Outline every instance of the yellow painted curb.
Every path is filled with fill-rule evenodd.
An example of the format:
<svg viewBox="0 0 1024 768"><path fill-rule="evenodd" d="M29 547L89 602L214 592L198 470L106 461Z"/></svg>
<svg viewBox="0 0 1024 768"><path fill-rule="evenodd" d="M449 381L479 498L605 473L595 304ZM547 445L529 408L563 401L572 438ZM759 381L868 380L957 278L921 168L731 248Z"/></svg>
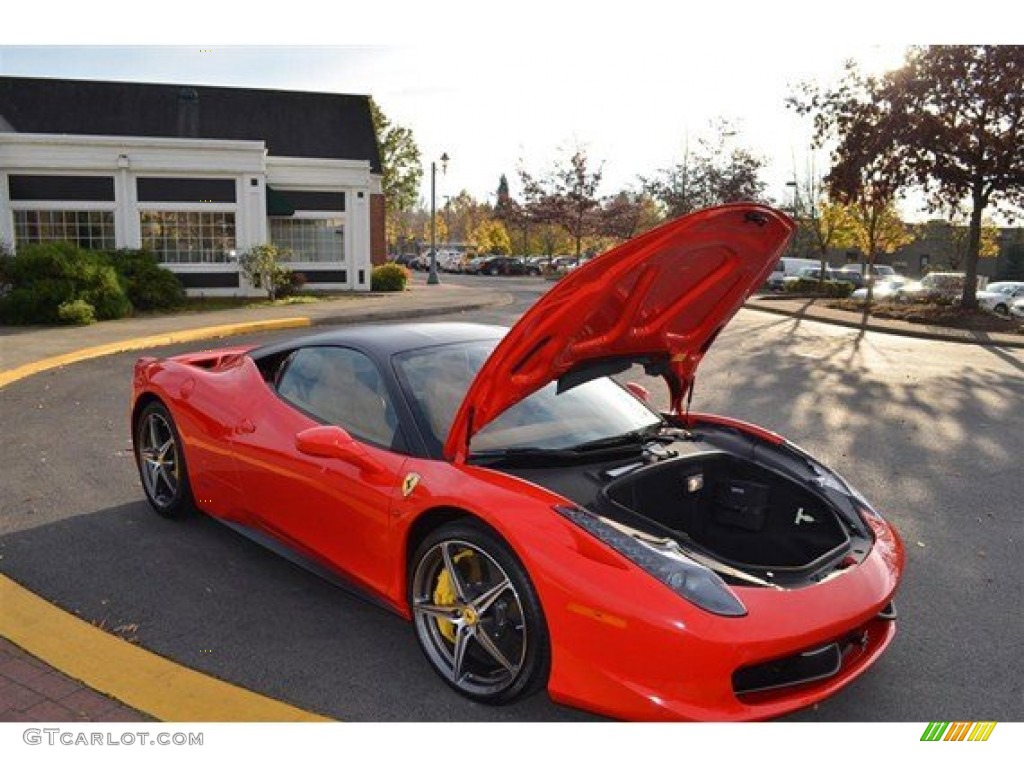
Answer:
<svg viewBox="0 0 1024 768"><path fill-rule="evenodd" d="M220 325L134 338L86 348L60 355L47 358L6 371L0 371L0 387L46 370L103 356L125 352L201 340L268 331L307 327L313 325L309 317L291 317L279 319Z"/></svg>
<svg viewBox="0 0 1024 768"><path fill-rule="evenodd" d="M0 574L0 634L58 670L100 692L163 721L178 722L330 722L329 719L277 701L184 667L113 636L56 607Z"/></svg>

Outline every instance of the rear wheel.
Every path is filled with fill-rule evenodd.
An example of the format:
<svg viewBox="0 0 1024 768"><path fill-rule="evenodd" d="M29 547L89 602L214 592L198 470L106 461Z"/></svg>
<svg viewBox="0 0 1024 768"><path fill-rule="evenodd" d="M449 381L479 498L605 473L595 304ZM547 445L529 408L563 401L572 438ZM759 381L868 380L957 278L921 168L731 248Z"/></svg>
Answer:
<svg viewBox="0 0 1024 768"><path fill-rule="evenodd" d="M1003 304L999 304L994 307L994 312L998 315L1005 317L1009 316L1009 309L1007 305Z"/></svg>
<svg viewBox="0 0 1024 768"><path fill-rule="evenodd" d="M546 683L549 665L549 642L542 610L528 575L505 543L482 526L464 521L445 525L430 534L418 548L410 565L409 595L416 635L420 645L436 672L455 690L471 699L490 704L505 704L536 691Z"/></svg>
<svg viewBox="0 0 1024 768"><path fill-rule="evenodd" d="M193 506L193 500L180 437L169 410L161 403L155 401L145 406L137 421L135 428L135 452L141 480L147 499L156 512L163 516L172 518L182 516Z"/></svg>

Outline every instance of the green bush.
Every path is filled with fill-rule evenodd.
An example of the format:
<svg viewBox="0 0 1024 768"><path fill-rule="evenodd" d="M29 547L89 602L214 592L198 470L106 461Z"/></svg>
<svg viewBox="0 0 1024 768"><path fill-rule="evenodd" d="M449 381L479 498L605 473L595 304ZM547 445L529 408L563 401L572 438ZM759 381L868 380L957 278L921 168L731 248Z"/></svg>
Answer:
<svg viewBox="0 0 1024 768"><path fill-rule="evenodd" d="M371 274L371 290L381 292L404 291L409 279L409 271L403 266L393 263L389 263L373 267Z"/></svg>
<svg viewBox="0 0 1024 768"><path fill-rule="evenodd" d="M828 280L821 282L814 278L800 278L793 281L785 281L784 286L785 293L802 294L814 294L834 298L847 298L854 291L854 286L851 282Z"/></svg>
<svg viewBox="0 0 1024 768"><path fill-rule="evenodd" d="M94 307L96 319L113 319L127 316L132 312L132 306L107 255L81 249L72 243L57 242L22 246L16 256L3 258L2 279L4 287L0 294L0 321L11 324L56 323L61 322L59 311L60 305L80 299Z"/></svg>
<svg viewBox="0 0 1024 768"><path fill-rule="evenodd" d="M58 316L61 322L74 325L88 325L96 322L95 310L93 306L80 298L72 301L66 302L61 304L58 309Z"/></svg>
<svg viewBox="0 0 1024 768"><path fill-rule="evenodd" d="M276 297L281 298L286 298L297 294L304 288L306 281L306 276L301 272L293 271L287 268L279 266L275 276L277 283Z"/></svg>
<svg viewBox="0 0 1024 768"><path fill-rule="evenodd" d="M109 259L116 271L126 294L135 310L144 311L176 309L184 305L186 300L185 290L179 278L172 272L160 266L155 256L150 252L143 250L122 249L108 254Z"/></svg>
<svg viewBox="0 0 1024 768"><path fill-rule="evenodd" d="M256 245L239 257L239 265L243 273L253 286L266 291L269 299L274 300L277 296L278 290L282 287L290 285L292 271L281 265L280 261L291 257L291 251L286 248L280 248L273 244Z"/></svg>

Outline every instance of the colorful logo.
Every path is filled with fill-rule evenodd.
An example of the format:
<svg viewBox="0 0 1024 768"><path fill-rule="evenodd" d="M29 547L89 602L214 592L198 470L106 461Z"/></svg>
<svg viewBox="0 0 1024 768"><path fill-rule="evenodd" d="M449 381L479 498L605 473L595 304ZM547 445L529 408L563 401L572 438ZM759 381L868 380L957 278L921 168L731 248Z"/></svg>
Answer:
<svg viewBox="0 0 1024 768"><path fill-rule="evenodd" d="M930 722L921 737L920 741L987 741L997 723L993 721L982 721L980 722Z"/></svg>

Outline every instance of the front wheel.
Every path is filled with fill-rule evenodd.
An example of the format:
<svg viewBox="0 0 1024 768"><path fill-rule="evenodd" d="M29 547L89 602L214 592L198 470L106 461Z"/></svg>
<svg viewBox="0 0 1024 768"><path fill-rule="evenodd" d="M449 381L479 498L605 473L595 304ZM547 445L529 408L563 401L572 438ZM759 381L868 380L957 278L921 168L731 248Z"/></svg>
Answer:
<svg viewBox="0 0 1024 768"><path fill-rule="evenodd" d="M445 525L430 534L419 546L410 565L409 597L417 640L436 672L461 695L488 704L505 704L528 695L546 684L549 666L549 640L541 606L526 571L505 543L482 526L467 521Z"/></svg>
<svg viewBox="0 0 1024 768"><path fill-rule="evenodd" d="M994 307L994 312L998 315L1005 317L1009 317L1009 308L1004 304L999 304Z"/></svg>

